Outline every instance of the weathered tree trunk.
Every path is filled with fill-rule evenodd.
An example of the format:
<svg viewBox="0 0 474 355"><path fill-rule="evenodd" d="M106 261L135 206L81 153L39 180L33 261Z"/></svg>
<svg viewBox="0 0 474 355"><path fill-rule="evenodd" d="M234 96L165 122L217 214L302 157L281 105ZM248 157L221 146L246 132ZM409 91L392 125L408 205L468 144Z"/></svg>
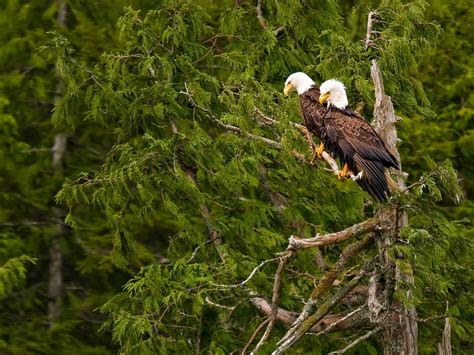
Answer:
<svg viewBox="0 0 474 355"><path fill-rule="evenodd" d="M379 217L385 225L384 231L380 236L378 243L383 271L382 277L385 283L383 298L388 309L383 316L382 325L383 343L384 354L417 354L417 340L418 332L415 307L407 304L411 304L413 299L413 288L414 280L410 265L405 264L403 272L392 255L388 254L390 247L399 236L400 230L409 223L406 213L400 211L397 207L386 204L379 210ZM395 123L400 120L395 114L393 105L389 96L385 95L382 77L376 61L372 60L371 74L375 87L376 100L374 110L374 127L382 138L390 151L400 161L400 156L396 147L398 140ZM404 284L407 288L404 296L408 302L403 303L393 298L396 284ZM399 173L397 184L400 190L405 188L403 173Z"/></svg>

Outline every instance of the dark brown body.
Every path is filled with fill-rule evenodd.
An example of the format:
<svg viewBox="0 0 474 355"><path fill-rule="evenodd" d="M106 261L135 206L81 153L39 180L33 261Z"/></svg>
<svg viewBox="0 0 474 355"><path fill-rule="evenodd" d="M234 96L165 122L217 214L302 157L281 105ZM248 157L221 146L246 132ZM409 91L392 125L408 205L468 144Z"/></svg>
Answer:
<svg viewBox="0 0 474 355"><path fill-rule="evenodd" d="M390 192L385 174L385 168L391 167L399 169L399 162L387 149L384 143L369 123L361 115L346 109L327 108L319 103L319 89L314 87L300 95L301 108L305 124L309 131L318 137L325 146L326 150L339 159L342 165L346 164L355 175L362 171L362 178L356 181L360 186L374 198L380 201L384 201Z"/></svg>

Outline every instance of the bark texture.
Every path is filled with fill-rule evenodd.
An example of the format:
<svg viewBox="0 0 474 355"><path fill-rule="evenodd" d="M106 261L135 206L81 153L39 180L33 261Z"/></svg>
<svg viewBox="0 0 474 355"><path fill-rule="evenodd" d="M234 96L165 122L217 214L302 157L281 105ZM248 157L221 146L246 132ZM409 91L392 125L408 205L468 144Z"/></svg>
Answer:
<svg viewBox="0 0 474 355"><path fill-rule="evenodd" d="M418 327L416 319L417 315L415 307L409 305L413 299L413 290L414 280L410 265L405 264L404 270L400 269L396 259L390 255L389 251L391 246L398 237L401 229L409 223L406 213L400 211L397 207L390 204L384 204L378 213L385 230L380 236L378 243L385 283L385 288L383 297L388 308L387 313L383 316L382 341L384 354L395 354L414 355L418 353L417 346ZM382 76L377 63L374 59L371 68L371 74L375 87L374 127L384 141L389 151L400 161L400 156L397 148L398 138L395 123L401 119L396 116L391 98L385 94ZM393 298L396 284L407 286L404 296L407 301L403 303ZM399 189L404 191L405 187L403 174L399 172L397 180Z"/></svg>

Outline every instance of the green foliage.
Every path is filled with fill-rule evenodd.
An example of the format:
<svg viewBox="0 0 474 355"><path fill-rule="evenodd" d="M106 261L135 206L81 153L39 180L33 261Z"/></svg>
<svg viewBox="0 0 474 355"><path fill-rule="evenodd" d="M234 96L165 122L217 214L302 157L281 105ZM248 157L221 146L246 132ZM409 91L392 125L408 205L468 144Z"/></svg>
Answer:
<svg viewBox="0 0 474 355"><path fill-rule="evenodd" d="M341 2L331 1L263 1L262 20L258 20L255 1L139 1L69 2L67 27L56 25L57 6L47 1L23 2L9 0L0 10L1 40L0 109L0 217L10 223L1 226L0 294L7 302L0 307L0 351L10 353L80 352L85 353L132 353L229 353L244 346L262 318L248 298L251 293L270 298L276 264L270 262L241 287L227 286L242 282L259 264L285 249L289 235L304 237L340 230L374 214L367 197L352 181L340 182L321 163L311 166L294 158L294 151L311 158L306 141L290 123L301 121L296 97L284 98L281 92L286 75L303 69L319 82L334 76L346 82L352 104L363 100L368 118L374 102L369 60L378 59L387 89L404 121L400 125L402 161L414 184L408 194L397 194L394 200L407 208L410 224L390 252L406 256L403 266L415 276L415 301L421 317L444 313L445 302L449 300L455 348L462 350L471 338L470 312L458 312L473 303L468 291L470 258L466 217L472 216L472 200L453 207L463 199L456 168L468 177L470 105L455 105L468 86L461 78L470 61L462 58L449 89L450 105L433 102L446 93L433 83L432 67L439 49L450 52L449 44L434 45L441 28L430 16L441 10L443 19L454 14L436 2L431 9L424 1ZM307 250L292 258L283 281L280 305L291 311L299 311L315 282L323 273L315 268L314 251ZM57 230L52 207L59 206L64 214L68 232L60 238L64 284L61 318L48 330L47 310L48 250ZM324 354L346 345L345 334L304 338L294 351ZM68 134L67 148L61 173L52 170L51 147L58 132ZM440 338L441 323L420 324L420 348L431 352ZM366 18L369 9L377 12L374 40L366 51L364 45ZM355 349L361 353L379 352L376 341L367 340ZM344 245L322 251L328 264L334 263ZM15 258L23 253L39 260L23 280L28 257ZM279 150L251 136L263 136L282 143ZM24 286L19 297L7 296L18 285ZM285 329L277 325L271 345ZM354 266L372 256L370 252L354 261ZM449 77L449 68L443 64L443 77ZM455 36L445 29L442 38ZM226 125L238 127L240 131L225 129ZM398 292L403 299L403 285L398 285ZM17 14L19 25L10 25Z"/></svg>
<svg viewBox="0 0 474 355"><path fill-rule="evenodd" d="M28 262L35 263L35 260L27 256L24 255L17 258L10 259L4 264L0 268L0 298L4 298L7 294L11 293L15 286L24 280L26 273L26 268L25 264Z"/></svg>

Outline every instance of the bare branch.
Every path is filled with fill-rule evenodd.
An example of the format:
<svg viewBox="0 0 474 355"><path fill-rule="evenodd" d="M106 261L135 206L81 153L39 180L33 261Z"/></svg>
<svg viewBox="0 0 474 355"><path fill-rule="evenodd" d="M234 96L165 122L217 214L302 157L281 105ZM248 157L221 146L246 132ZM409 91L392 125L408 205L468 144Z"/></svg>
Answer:
<svg viewBox="0 0 474 355"><path fill-rule="evenodd" d="M325 246L340 243L350 238L369 232L375 231L379 226L379 220L375 218L372 218L365 221L361 222L341 231L320 236L318 235L312 238L303 239L292 236L289 239L289 244L288 248L292 250L296 250L306 248L311 248Z"/></svg>
<svg viewBox="0 0 474 355"><path fill-rule="evenodd" d="M217 231L213 226L211 222L211 215L209 209L205 204L201 204L200 209L202 218L203 218L209 234L209 239L213 244L222 262L225 263L226 261L227 253L223 250L222 245L222 241ZM194 173L190 169L186 169L185 172L186 174L193 183L199 191L199 187L195 178ZM176 125L172 125L173 129L176 129Z"/></svg>
<svg viewBox="0 0 474 355"><path fill-rule="evenodd" d="M383 307L380 303L377 298L377 274L373 273L369 280L368 295L367 304L370 311L370 317L371 321L375 321L377 319L378 315L383 308Z"/></svg>
<svg viewBox="0 0 474 355"><path fill-rule="evenodd" d="M374 334L378 332L383 328L379 327L370 331L364 335L358 338L345 347L344 349L329 353L330 354L342 354L359 343L367 339Z"/></svg>
<svg viewBox="0 0 474 355"><path fill-rule="evenodd" d="M255 330L254 332L247 342L243 349L241 353L243 355L245 354L252 343L255 339L258 334L263 328L270 320L270 318L266 318Z"/></svg>
<svg viewBox="0 0 474 355"><path fill-rule="evenodd" d="M365 305L363 305L352 311L347 314L341 318L334 322L329 325L328 327L317 333L314 335L318 336L329 333L331 331L335 328L336 328L336 326L352 317L356 314L361 311L365 308Z"/></svg>
<svg viewBox="0 0 474 355"><path fill-rule="evenodd" d="M442 339L441 343L438 344L438 354L441 355L452 355L451 338L451 328L448 315L445 318L444 331L443 329ZM449 304L447 300L446 302L446 313L447 315L449 308Z"/></svg>
<svg viewBox="0 0 474 355"><path fill-rule="evenodd" d="M241 287L243 286L250 281L255 274L267 264L271 262L275 261L279 259L277 256L276 258L274 258L262 261L258 266L256 266L245 280L237 284L228 285L222 284L215 284L213 285L219 288L231 289Z"/></svg>
<svg viewBox="0 0 474 355"><path fill-rule="evenodd" d="M371 37L373 32L372 30L373 22L374 22L373 18L376 13L372 11L368 13L367 28L365 43L364 49L367 50L369 46L370 46L372 42Z"/></svg>
<svg viewBox="0 0 474 355"><path fill-rule="evenodd" d="M215 307L224 309L233 311L237 307L233 306L228 306L220 304L217 303L213 301L207 296L205 299L206 302L211 305Z"/></svg>
<svg viewBox="0 0 474 355"><path fill-rule="evenodd" d="M251 354L257 354L258 351L263 345L270 335L276 321L278 312L278 306L280 297L281 277L289 258L293 255L291 251L287 252L280 256L280 260L277 271L275 275L272 297L272 302L270 320L264 333L262 337L254 349Z"/></svg>
<svg viewBox="0 0 474 355"><path fill-rule="evenodd" d="M292 346L296 342L318 322L326 316L332 308L342 300L344 296L348 294L366 274L368 272L374 267L377 258L374 258L362 268L354 278L348 282L332 296L327 299L323 302L315 313L295 324L283 338L278 343L279 347L271 354L277 355L282 353Z"/></svg>
<svg viewBox="0 0 474 355"><path fill-rule="evenodd" d="M351 244L344 249L341 254L338 261L331 270L327 271L313 291L309 299L306 303L298 318L296 319L291 328L280 341L279 343L282 343L291 338L298 332L300 327L303 326L303 322L309 318L316 304L316 300L320 299L324 295L328 292L338 275L345 267L350 259L362 250L368 247L373 242L375 237L373 233L362 240Z"/></svg>
<svg viewBox="0 0 474 355"><path fill-rule="evenodd" d="M314 335L322 335L327 333L350 329L357 326L368 325L368 318L366 314L362 313L359 314L360 310L364 309L364 305L346 314L331 314L327 315L319 322L311 328L310 333ZM298 317L298 313L289 311L282 308L278 308L276 320L287 326L291 326ZM257 309L265 315L269 317L272 311L270 302L265 299L266 298L256 296L251 299L251 301Z"/></svg>
<svg viewBox="0 0 474 355"><path fill-rule="evenodd" d="M263 16L262 11L262 0L258 0L256 9L257 13L257 18L260 24L263 29L267 29L268 27L268 26Z"/></svg>

